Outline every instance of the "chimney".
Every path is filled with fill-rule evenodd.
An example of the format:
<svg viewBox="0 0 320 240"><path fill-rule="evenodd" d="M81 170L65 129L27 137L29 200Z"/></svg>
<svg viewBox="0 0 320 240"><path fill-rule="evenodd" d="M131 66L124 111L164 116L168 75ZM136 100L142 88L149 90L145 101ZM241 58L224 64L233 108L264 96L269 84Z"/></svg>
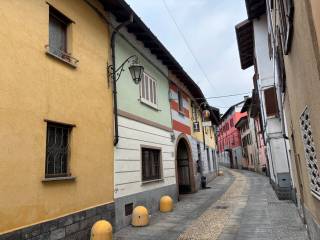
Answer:
<svg viewBox="0 0 320 240"><path fill-rule="evenodd" d="M245 97L244 95L244 100L246 101L249 97L247 94Z"/></svg>

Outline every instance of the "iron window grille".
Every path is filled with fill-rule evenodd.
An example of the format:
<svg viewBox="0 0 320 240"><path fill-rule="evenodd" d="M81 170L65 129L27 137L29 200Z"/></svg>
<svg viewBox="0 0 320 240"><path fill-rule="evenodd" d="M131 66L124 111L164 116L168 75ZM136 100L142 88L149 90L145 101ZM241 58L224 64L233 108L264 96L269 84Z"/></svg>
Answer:
<svg viewBox="0 0 320 240"><path fill-rule="evenodd" d="M161 179L161 151L157 149L142 148L142 181L146 181L159 180Z"/></svg>
<svg viewBox="0 0 320 240"><path fill-rule="evenodd" d="M311 192L316 198L320 200L320 175L317 163L317 158L313 136L312 131L310 119L310 111L308 107L306 107L300 117L300 125L303 143L304 145L305 156L308 172L310 182L310 186Z"/></svg>
<svg viewBox="0 0 320 240"><path fill-rule="evenodd" d="M47 125L47 134L46 149L45 176L46 178L59 177L63 177L70 176L68 163L69 159L70 151L70 145L69 145L72 126L68 125L61 124L48 122Z"/></svg>

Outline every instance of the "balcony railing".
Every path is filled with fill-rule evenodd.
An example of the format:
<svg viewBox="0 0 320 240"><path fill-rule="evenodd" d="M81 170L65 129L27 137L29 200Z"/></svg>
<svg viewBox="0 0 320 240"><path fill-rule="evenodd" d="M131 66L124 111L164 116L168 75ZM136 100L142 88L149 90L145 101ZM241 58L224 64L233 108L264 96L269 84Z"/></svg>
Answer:
<svg viewBox="0 0 320 240"><path fill-rule="evenodd" d="M76 68L79 61L70 54L60 50L60 49L55 48L49 45L45 45L46 52L47 54L56 58L62 61L71 65L71 66Z"/></svg>

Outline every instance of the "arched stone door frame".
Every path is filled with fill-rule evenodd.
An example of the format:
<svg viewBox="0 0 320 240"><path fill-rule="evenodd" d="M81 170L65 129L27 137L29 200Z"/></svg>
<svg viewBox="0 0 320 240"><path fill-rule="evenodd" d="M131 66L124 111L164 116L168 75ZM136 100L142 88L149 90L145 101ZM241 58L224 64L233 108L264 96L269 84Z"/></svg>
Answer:
<svg viewBox="0 0 320 240"><path fill-rule="evenodd" d="M186 135L182 133L183 134L180 134L176 140L175 153L175 164L176 180L177 192L177 196L179 196L179 180L178 157L178 148L180 141L184 141L185 144L187 149L189 170L190 185L191 189L190 193L194 193L196 190L195 183L194 170L194 166L192 154L190 141Z"/></svg>

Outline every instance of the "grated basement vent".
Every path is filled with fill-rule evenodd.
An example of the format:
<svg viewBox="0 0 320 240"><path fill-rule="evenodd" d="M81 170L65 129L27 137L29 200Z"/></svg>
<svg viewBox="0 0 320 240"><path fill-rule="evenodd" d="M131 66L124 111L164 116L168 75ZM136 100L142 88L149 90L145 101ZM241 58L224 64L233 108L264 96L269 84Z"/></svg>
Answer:
<svg viewBox="0 0 320 240"><path fill-rule="evenodd" d="M315 148L315 146L312 134L312 130L310 120L310 111L308 107L306 107L300 117L300 124L301 130L304 146L305 156L309 175L311 191L313 195L319 199L320 199L320 176L317 164L317 158Z"/></svg>

